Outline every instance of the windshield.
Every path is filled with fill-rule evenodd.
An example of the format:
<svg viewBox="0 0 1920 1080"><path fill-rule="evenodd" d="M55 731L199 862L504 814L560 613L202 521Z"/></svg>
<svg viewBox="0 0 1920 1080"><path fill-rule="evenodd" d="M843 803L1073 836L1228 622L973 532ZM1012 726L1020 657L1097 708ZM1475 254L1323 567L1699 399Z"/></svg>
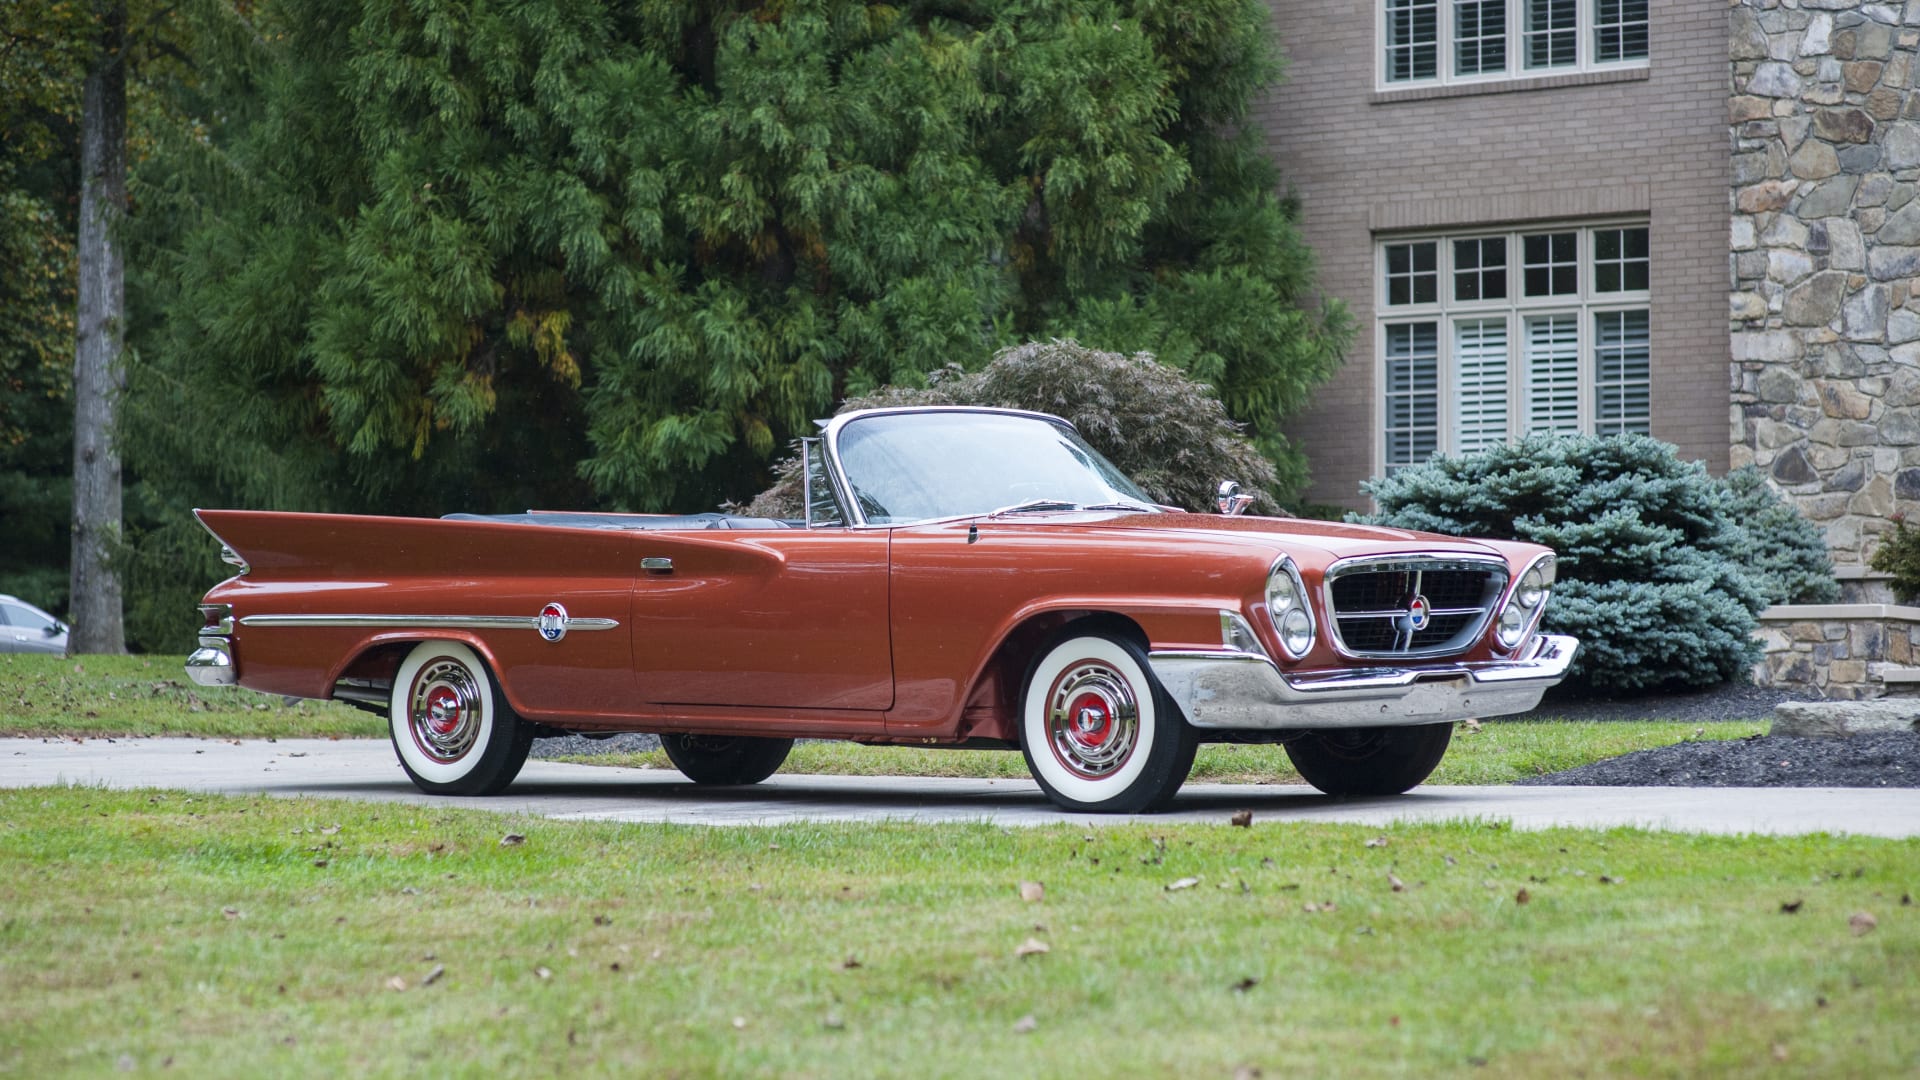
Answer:
<svg viewBox="0 0 1920 1080"><path fill-rule="evenodd" d="M979 412L958 411L883 414L852 420L840 431L836 443L839 461L867 523L884 524L1005 511L1089 508L1155 509L1150 498L1067 426L1035 417Z"/></svg>

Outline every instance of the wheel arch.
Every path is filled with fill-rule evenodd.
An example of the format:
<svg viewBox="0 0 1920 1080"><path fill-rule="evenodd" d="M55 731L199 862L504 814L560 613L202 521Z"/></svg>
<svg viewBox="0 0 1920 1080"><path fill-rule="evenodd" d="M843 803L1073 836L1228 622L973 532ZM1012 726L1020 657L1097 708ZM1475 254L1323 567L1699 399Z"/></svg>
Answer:
<svg viewBox="0 0 1920 1080"><path fill-rule="evenodd" d="M1086 633L1101 633L1130 640L1144 650L1151 644L1148 634L1137 620L1120 610L1087 605L1073 605L1027 613L1005 631L969 685L960 710L960 737L1002 739L1017 747L1020 740L1019 703L1030 672L1038 660L1043 646L1072 627Z"/></svg>
<svg viewBox="0 0 1920 1080"><path fill-rule="evenodd" d="M476 634L459 632L423 632L410 630L375 636L366 640L330 673L328 684L331 698L386 716L394 678L405 659L418 645L435 641L456 643L470 648L486 667L487 673L517 716L525 714L511 687L503 677L501 664L483 639Z"/></svg>

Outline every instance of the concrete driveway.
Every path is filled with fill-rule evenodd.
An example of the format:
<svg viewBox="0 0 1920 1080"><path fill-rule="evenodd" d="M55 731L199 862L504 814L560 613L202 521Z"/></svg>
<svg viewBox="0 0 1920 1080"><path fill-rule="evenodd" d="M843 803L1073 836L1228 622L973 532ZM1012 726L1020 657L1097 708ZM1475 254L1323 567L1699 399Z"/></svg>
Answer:
<svg viewBox="0 0 1920 1080"><path fill-rule="evenodd" d="M1006 825L1105 825L1131 821L1224 823L1238 810L1253 810L1255 822L1308 821L1370 824L1471 819L1509 821L1516 828L1635 826L1705 833L1805 834L1822 832L1897 837L1920 836L1920 789L1771 789L1500 787L1427 786L1398 798L1335 800L1300 786L1188 784L1169 813L1140 817L1069 814L1054 810L1031 781L777 775L761 785L734 789L696 789L677 773L531 761L508 793L490 798L454 798L423 795L405 778L385 740L216 741L191 739L87 740L0 739L0 787L82 785L445 805L573 819L747 826L802 821L989 822Z"/></svg>

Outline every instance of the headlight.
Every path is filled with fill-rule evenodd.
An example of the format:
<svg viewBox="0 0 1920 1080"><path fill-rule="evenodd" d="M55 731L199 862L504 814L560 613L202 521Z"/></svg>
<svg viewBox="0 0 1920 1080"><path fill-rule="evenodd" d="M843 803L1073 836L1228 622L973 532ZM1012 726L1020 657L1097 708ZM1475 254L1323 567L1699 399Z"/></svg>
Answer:
<svg viewBox="0 0 1920 1080"><path fill-rule="evenodd" d="M1526 615L1517 600L1508 603L1501 615L1497 630L1498 637L1503 645L1509 648L1517 647L1525 633L1527 621Z"/></svg>
<svg viewBox="0 0 1920 1080"><path fill-rule="evenodd" d="M1555 580L1555 561L1549 556L1538 561L1525 573L1517 593L1517 598L1521 606L1528 611L1538 608L1545 599L1548 591Z"/></svg>
<svg viewBox="0 0 1920 1080"><path fill-rule="evenodd" d="M1312 648L1315 635L1315 625L1306 597L1304 587L1290 558L1283 556L1271 566L1266 587L1268 614L1286 657L1298 660Z"/></svg>

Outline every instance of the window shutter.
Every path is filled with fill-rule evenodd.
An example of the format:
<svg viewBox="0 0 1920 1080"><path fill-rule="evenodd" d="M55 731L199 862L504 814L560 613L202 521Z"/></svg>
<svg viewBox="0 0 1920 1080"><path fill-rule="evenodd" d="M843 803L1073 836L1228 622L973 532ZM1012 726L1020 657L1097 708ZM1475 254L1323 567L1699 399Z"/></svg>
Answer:
<svg viewBox="0 0 1920 1080"><path fill-rule="evenodd" d="M1386 464L1389 471L1428 460L1438 449L1438 374L1437 323L1421 322L1386 326L1385 375L1386 382L1385 415Z"/></svg>
<svg viewBox="0 0 1920 1080"><path fill-rule="evenodd" d="M1579 318L1572 313L1527 318L1525 325L1526 370L1525 375L1526 411L1526 429L1528 433L1545 431L1579 433Z"/></svg>
<svg viewBox="0 0 1920 1080"><path fill-rule="evenodd" d="M1508 399L1509 353L1506 319L1476 319L1456 321L1454 328L1454 353L1456 420L1455 452L1464 454L1504 443L1508 434Z"/></svg>
<svg viewBox="0 0 1920 1080"><path fill-rule="evenodd" d="M1648 311L1639 311L1595 313L1595 432L1602 435L1629 432L1650 433L1650 324Z"/></svg>

